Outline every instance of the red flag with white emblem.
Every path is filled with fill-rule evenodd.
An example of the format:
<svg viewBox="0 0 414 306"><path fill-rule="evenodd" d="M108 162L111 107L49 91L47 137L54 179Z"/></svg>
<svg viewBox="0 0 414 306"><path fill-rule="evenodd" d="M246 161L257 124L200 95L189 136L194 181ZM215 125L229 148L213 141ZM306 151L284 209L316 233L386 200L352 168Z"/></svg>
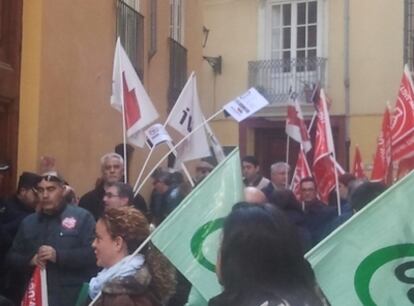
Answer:
<svg viewBox="0 0 414 306"><path fill-rule="evenodd" d="M300 189L300 181L306 177L311 177L312 175L306 156L303 150L300 150L299 153L292 179L290 188L295 195L298 200L301 200Z"/></svg>
<svg viewBox="0 0 414 306"><path fill-rule="evenodd" d="M127 138L130 143L140 147L144 147L145 139L144 128L158 118L158 114L151 101L136 72L118 38L115 51L112 84L111 106L122 113L124 110L126 133Z"/></svg>
<svg viewBox="0 0 414 306"><path fill-rule="evenodd" d="M381 134L378 138L377 143L377 147L372 170L371 177L371 181L383 182L388 185L390 183L389 172L391 164L391 116L388 106L384 113L383 117Z"/></svg>
<svg viewBox="0 0 414 306"><path fill-rule="evenodd" d="M39 268L37 265L34 270L31 278L29 282L21 303L21 306L34 306L32 305L41 306L47 306L48 304L47 288L46 277L46 270Z"/></svg>
<svg viewBox="0 0 414 306"><path fill-rule="evenodd" d="M287 107L286 130L286 134L293 139L301 144L305 153L311 150L312 146L311 145L310 137L305 124L300 106L296 98L291 94Z"/></svg>
<svg viewBox="0 0 414 306"><path fill-rule="evenodd" d="M355 177L361 179L366 178L366 176L364 172L364 168L360 151L358 146L356 146L355 149L355 153L353 166L353 170L352 172Z"/></svg>
<svg viewBox="0 0 414 306"><path fill-rule="evenodd" d="M335 186L335 170L336 172L335 162L332 156L334 151L333 140L328 110L327 108L326 97L323 89L321 88L318 103L316 104L317 118L317 122L316 131L314 152L313 171L319 194L322 201L327 203L329 194Z"/></svg>
<svg viewBox="0 0 414 306"><path fill-rule="evenodd" d="M404 71L399 90L393 117L391 129L392 137L392 159L397 162L408 157L414 156L414 87L410 72L406 64Z"/></svg>

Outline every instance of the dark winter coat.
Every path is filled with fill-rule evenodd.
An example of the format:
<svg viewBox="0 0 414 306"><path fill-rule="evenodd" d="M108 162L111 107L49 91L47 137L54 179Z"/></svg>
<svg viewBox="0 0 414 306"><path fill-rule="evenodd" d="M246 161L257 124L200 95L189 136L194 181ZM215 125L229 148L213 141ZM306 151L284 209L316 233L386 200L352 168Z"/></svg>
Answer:
<svg viewBox="0 0 414 306"><path fill-rule="evenodd" d="M30 262L33 257L37 252L40 246L44 245L48 245L52 247L56 250L56 263L48 261L46 266L49 304L51 306L72 306L75 304L78 294L83 282L89 281L90 277L96 273L95 256L91 246L92 241L94 238L95 222L91 214L85 210L76 206L63 204L60 210L55 215L46 215L42 213L35 213L30 215L24 219L14 240L11 248L7 256L7 262L16 273L22 273L26 275L26 281L30 276L32 269Z"/></svg>
<svg viewBox="0 0 414 306"><path fill-rule="evenodd" d="M161 306L161 301L150 288L151 276L147 268L144 266L137 271L135 275L119 278L115 278L105 283L102 289L102 295L96 302L94 305L99 306L157 306Z"/></svg>

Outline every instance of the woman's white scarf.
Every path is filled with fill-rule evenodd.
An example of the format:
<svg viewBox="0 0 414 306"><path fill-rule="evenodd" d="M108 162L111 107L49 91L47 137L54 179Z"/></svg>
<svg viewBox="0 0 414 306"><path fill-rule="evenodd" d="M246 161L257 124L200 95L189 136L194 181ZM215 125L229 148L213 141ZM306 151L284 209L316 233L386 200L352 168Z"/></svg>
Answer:
<svg viewBox="0 0 414 306"><path fill-rule="evenodd" d="M144 263L144 255L138 254L134 256L130 255L125 257L120 261L114 265L109 268L105 268L97 274L97 276L92 278L89 283L89 296L92 300L97 296L102 289L104 284L108 281L112 280L115 277L124 277L135 274L136 271L141 268Z"/></svg>

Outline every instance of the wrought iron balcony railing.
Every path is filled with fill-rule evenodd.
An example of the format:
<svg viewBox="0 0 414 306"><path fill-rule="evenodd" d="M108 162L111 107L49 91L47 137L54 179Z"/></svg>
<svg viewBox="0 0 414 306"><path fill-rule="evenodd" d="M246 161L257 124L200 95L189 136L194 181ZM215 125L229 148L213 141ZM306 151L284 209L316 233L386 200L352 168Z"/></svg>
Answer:
<svg viewBox="0 0 414 306"><path fill-rule="evenodd" d="M248 64L249 87L254 87L265 96L271 105L281 105L287 103L290 90L294 90L298 95L299 102L309 102L311 98L312 92L315 85L319 85L323 87L325 84L325 72L326 58L301 58L299 59L250 61Z"/></svg>
<svg viewBox="0 0 414 306"><path fill-rule="evenodd" d="M117 13L117 36L119 36L122 44L141 80L143 79L144 67L144 17L122 0L118 0Z"/></svg>

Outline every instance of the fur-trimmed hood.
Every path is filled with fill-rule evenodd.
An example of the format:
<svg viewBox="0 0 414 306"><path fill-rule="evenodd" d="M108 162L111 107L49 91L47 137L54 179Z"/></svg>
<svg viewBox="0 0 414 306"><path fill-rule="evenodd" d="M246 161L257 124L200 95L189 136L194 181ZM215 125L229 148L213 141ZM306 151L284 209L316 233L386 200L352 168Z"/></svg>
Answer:
<svg viewBox="0 0 414 306"><path fill-rule="evenodd" d="M124 277L117 277L107 282L103 285L102 292L113 295L114 294L139 295L143 294L147 291L152 278L148 269L145 264L133 275L128 276Z"/></svg>

